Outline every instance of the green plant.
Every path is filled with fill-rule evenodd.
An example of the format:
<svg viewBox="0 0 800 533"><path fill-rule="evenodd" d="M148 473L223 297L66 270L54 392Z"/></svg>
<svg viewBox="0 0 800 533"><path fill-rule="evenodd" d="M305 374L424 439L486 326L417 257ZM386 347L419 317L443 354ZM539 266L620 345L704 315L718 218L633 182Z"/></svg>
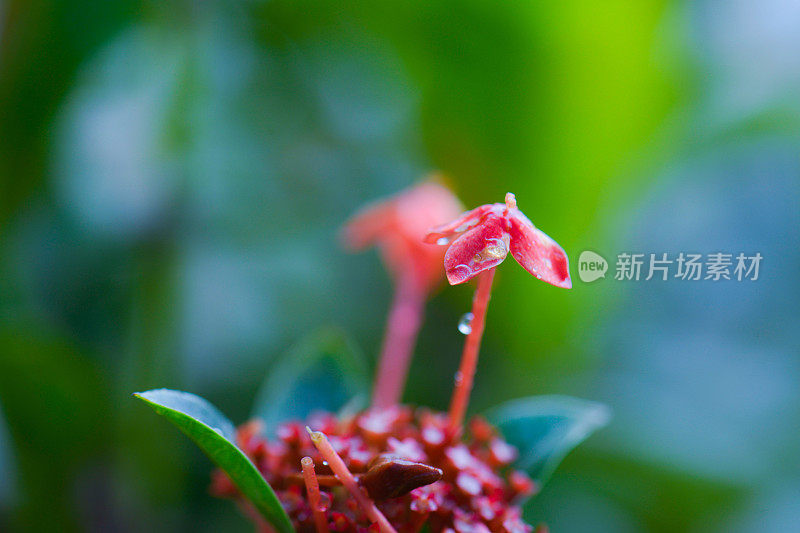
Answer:
<svg viewBox="0 0 800 533"><path fill-rule="evenodd" d="M358 378L359 361L343 334L330 330L317 333L278 368L260 398L255 412L264 413L274 439L266 438L264 423L257 418L235 430L233 424L206 401L188 393L161 389L135 394L186 434L221 468L213 476L212 493L234 499L262 531L347 531L416 532L427 526L431 531L490 531L514 533L533 530L520 518L524 500L535 494L565 454L608 420L608 409L598 404L565 397L531 397L507 403L464 425L495 269L509 253L535 277L561 288L571 288L567 256L559 245L538 229L517 209L515 197L509 193L504 203L484 205L457 217L458 203L444 187L429 182L361 211L346 226L342 237L353 249L379 244L388 267L397 281L397 294L391 310L371 407L353 410L351 403L334 413L343 396L358 398L363 379ZM440 280L442 262L451 285L478 278L472 312L459 326L467 336L448 414L402 405L400 401L427 294ZM310 397L319 400L318 411L303 420L275 421L274 408L280 402L303 401Z"/></svg>

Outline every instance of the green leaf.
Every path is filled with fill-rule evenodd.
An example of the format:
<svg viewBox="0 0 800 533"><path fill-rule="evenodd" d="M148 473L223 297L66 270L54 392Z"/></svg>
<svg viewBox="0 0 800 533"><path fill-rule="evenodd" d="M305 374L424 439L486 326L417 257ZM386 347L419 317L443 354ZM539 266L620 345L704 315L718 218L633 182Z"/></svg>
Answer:
<svg viewBox="0 0 800 533"><path fill-rule="evenodd" d="M294 532L294 528L273 490L250 460L234 443L234 426L226 417L207 401L193 394L166 389L159 389L133 394L152 407L155 412L165 417L189 437L208 455L211 460L224 470L242 493L279 532L284 533Z"/></svg>
<svg viewBox="0 0 800 533"><path fill-rule="evenodd" d="M495 408L486 415L499 428L507 441L518 448L520 455L516 466L525 470L533 478L541 483L547 480L558 465L567 454L596 430L606 425L611 417L611 410L605 405L565 396L535 396L510 401Z"/></svg>
<svg viewBox="0 0 800 533"><path fill-rule="evenodd" d="M357 348L343 332L335 328L322 328L304 339L278 360L265 379L254 406L253 416L263 420L267 434L273 434L279 423L292 419L305 419L312 411L319 410L335 411L366 399L369 391L369 380L363 356Z"/></svg>

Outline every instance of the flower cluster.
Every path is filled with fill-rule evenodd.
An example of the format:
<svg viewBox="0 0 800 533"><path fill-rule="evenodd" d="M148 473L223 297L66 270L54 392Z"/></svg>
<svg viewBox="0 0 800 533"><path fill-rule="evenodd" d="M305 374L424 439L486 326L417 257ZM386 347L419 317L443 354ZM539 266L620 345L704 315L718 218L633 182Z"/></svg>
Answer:
<svg viewBox="0 0 800 533"><path fill-rule="evenodd" d="M509 466L516 457L516 449L504 441L493 427L481 417L474 417L469 424L468 438L460 438L451 428L446 415L404 406L397 406L387 409L370 409L343 419L328 413L315 413L305 422L327 435L333 447L366 493L376 502L378 508L399 533L416 533L425 523L433 531L465 533L478 532L521 533L530 532L533 528L521 520L520 505L537 490L535 483L524 473ZM336 532L364 532L378 529L339 481L312 442L303 424L296 421L280 425L275 440L267 440L261 435L259 422L252 422L239 427L237 438L240 448L247 454L275 491L298 532L314 532L319 531L300 468L304 456L314 459L316 479L322 490L320 509L328 530ZM218 470L213 475L212 493L218 497L240 498L239 493L223 471Z"/></svg>

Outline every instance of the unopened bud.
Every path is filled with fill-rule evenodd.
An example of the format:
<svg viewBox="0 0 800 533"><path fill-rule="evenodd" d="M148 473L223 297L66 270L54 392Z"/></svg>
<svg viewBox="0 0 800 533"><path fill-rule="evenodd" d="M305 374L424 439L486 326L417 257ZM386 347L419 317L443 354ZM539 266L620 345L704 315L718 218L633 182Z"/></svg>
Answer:
<svg viewBox="0 0 800 533"><path fill-rule="evenodd" d="M390 454L380 454L370 464L367 472L360 477L360 483L367 491L370 497L378 501L402 496L415 489L438 481L443 475L442 470L422 463L413 462Z"/></svg>

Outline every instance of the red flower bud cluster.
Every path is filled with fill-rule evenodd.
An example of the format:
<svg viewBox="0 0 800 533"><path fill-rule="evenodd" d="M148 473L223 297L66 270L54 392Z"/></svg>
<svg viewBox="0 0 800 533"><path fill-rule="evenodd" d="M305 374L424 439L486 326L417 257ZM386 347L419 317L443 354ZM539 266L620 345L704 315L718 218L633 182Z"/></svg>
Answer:
<svg viewBox="0 0 800 533"><path fill-rule="evenodd" d="M316 533L313 511L308 501L301 468L301 458L312 457L322 494L324 512L330 532L364 532L376 530L354 499L340 484L314 446L305 428L306 424L315 430L326 434L331 444L357 479L371 481L360 485L376 502L379 509L399 533L417 533L426 523L432 532L470 533L474 532L529 533L533 528L522 521L519 504L538 490L535 483L524 473L509 466L516 457L516 449L504 441L490 424L480 417L471 420L467 438L454 434L446 414L403 406L384 409L371 409L345 419L326 413L312 415L305 423L291 422L279 426L276 440L268 440L260 434L260 424L253 422L241 426L238 431L238 445L247 454L276 492L298 532ZM219 470L214 473L211 492L218 497L240 498L236 489L224 473ZM436 469L441 469L442 477L431 484L420 486L407 476ZM394 494L393 487L400 489L409 486L419 487L393 498L383 499L381 495ZM386 469L385 457L398 457L398 465ZM366 486L381 486L380 493L371 494ZM424 482L439 478L438 471L435 476L426 475ZM423 464L404 468L410 462Z"/></svg>

